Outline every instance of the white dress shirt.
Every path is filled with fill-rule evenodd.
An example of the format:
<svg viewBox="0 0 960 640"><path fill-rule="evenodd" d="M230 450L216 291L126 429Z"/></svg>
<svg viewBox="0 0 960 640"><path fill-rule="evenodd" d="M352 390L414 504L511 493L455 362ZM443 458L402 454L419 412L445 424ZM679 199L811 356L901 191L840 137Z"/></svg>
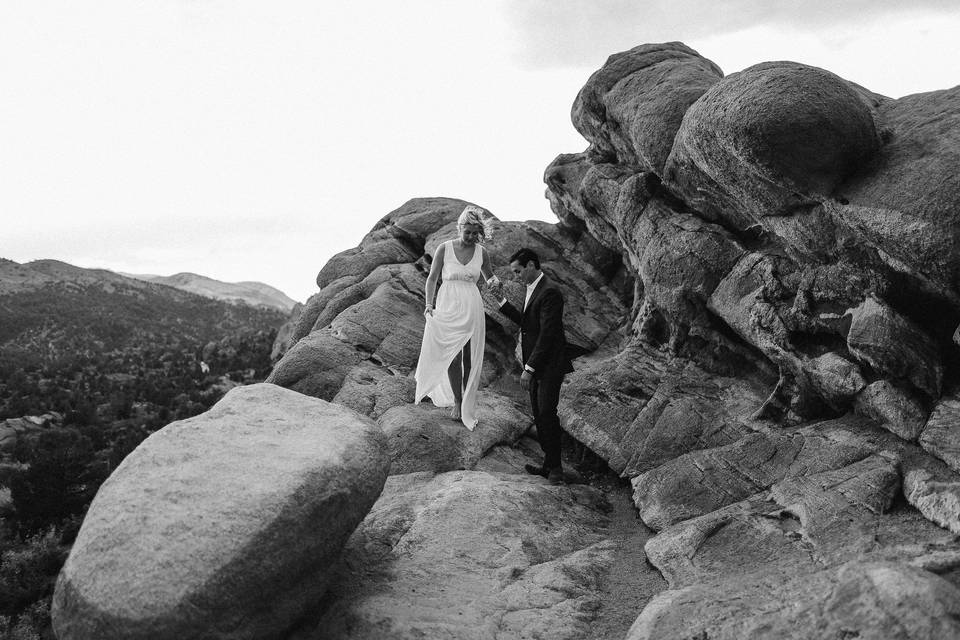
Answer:
<svg viewBox="0 0 960 640"><path fill-rule="evenodd" d="M526 293L523 310L525 310L534 291L537 286L544 275L542 271L541 274L531 283L526 287Z"/></svg>

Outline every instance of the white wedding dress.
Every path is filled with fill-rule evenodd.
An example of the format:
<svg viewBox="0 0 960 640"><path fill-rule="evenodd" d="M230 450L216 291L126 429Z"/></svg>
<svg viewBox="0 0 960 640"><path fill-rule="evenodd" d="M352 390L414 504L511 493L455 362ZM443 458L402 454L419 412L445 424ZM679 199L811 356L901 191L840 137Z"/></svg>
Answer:
<svg viewBox="0 0 960 640"><path fill-rule="evenodd" d="M477 425L476 402L485 345L485 317L482 299L477 284L481 274L482 248L480 244L475 245L474 256L465 264L460 264L451 240L444 244L444 253L440 284L433 315L427 315L420 355L415 375L416 385L415 404L428 396L437 407L453 407L455 399L447 373L450 363L469 341L471 368L464 385L461 409L461 420L470 431Z"/></svg>

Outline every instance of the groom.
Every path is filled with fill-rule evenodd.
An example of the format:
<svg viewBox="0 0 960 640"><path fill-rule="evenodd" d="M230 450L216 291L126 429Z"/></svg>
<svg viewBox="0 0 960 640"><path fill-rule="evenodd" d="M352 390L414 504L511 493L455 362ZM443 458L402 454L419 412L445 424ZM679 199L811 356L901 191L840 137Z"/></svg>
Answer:
<svg viewBox="0 0 960 640"><path fill-rule="evenodd" d="M521 327L521 347L523 370L520 380L522 388L529 391L532 411L539 441L545 457L542 466L525 465L527 472L545 477L553 484L559 484L564 479L561 464L561 429L557 411L560 390L565 374L574 371L567 354L563 320L563 296L559 289L543 275L538 255L529 248L522 248L510 257L509 264L515 278L526 285L526 294L523 311L519 311L504 298L500 304L500 310Z"/></svg>

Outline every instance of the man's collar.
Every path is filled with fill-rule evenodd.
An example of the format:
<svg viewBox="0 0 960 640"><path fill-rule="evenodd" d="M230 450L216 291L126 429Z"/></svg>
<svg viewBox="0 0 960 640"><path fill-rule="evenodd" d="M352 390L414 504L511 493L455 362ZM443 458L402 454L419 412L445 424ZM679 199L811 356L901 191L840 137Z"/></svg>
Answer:
<svg viewBox="0 0 960 640"><path fill-rule="evenodd" d="M541 271L540 275L531 283L527 285L527 289L529 290L533 290L542 279L543 279L544 273Z"/></svg>

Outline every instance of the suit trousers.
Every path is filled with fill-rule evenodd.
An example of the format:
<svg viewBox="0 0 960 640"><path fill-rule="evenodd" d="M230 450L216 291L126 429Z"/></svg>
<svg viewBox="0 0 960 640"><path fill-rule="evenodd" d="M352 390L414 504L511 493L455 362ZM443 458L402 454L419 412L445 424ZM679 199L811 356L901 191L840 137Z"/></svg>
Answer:
<svg viewBox="0 0 960 640"><path fill-rule="evenodd" d="M560 390L565 375L548 375L538 379L534 377L531 381L529 391L532 411L537 430L537 436L545 457L543 465L546 469L561 467L561 427L557 412Z"/></svg>

